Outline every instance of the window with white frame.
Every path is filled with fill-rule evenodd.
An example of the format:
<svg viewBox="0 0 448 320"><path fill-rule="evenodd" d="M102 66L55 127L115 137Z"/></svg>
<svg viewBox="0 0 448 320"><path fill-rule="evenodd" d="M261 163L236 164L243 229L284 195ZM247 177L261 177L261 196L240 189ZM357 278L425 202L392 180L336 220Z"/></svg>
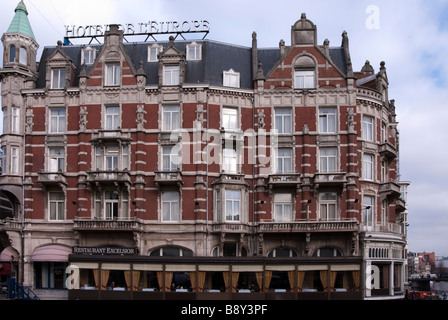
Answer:
<svg viewBox="0 0 448 320"><path fill-rule="evenodd" d="M163 47L159 45L155 44L148 46L148 62L157 62L159 53L163 51Z"/></svg>
<svg viewBox="0 0 448 320"><path fill-rule="evenodd" d="M224 107L222 109L222 128L225 130L236 130L239 128L238 119L238 108Z"/></svg>
<svg viewBox="0 0 448 320"><path fill-rule="evenodd" d="M334 192L324 192L319 194L319 200L320 210L319 215L321 220L326 221L333 221L337 219L338 218L337 201L337 194Z"/></svg>
<svg viewBox="0 0 448 320"><path fill-rule="evenodd" d="M315 86L315 74L314 70L295 70L294 73L294 88L297 89L303 89L314 88Z"/></svg>
<svg viewBox="0 0 448 320"><path fill-rule="evenodd" d="M117 190L105 190L103 191L96 191L94 196L95 204L95 212L96 218L103 219L108 219L129 218L129 196L125 191L121 192Z"/></svg>
<svg viewBox="0 0 448 320"><path fill-rule="evenodd" d="M324 107L326 108L319 108L319 131L322 133L334 133L337 131L336 112L336 108L330 108Z"/></svg>
<svg viewBox="0 0 448 320"><path fill-rule="evenodd" d="M180 166L179 162L180 158L179 159L178 149L174 146L163 146L162 149L162 171L176 171Z"/></svg>
<svg viewBox="0 0 448 320"><path fill-rule="evenodd" d="M292 194L290 193L277 193L275 194L274 195L274 217L275 221L283 222L292 221L292 212L293 214L292 205Z"/></svg>
<svg viewBox="0 0 448 320"><path fill-rule="evenodd" d="M18 107L14 107L10 110L12 110L11 125L11 132L14 133L19 133L20 119L20 110Z"/></svg>
<svg viewBox="0 0 448 320"><path fill-rule="evenodd" d="M167 131L175 130L180 128L180 107L178 106L168 105L162 107L162 130Z"/></svg>
<svg viewBox="0 0 448 320"><path fill-rule="evenodd" d="M275 173L280 174L292 173L293 169L292 164L292 149L290 148L277 148L275 152L276 157L275 158L275 162L276 166Z"/></svg>
<svg viewBox="0 0 448 320"><path fill-rule="evenodd" d="M276 108L274 112L275 116L275 130L280 134L287 134L292 133L292 109L290 108Z"/></svg>
<svg viewBox="0 0 448 320"><path fill-rule="evenodd" d="M7 171L7 149L6 147L2 147L1 150L1 173L3 174L7 173L8 169Z"/></svg>
<svg viewBox="0 0 448 320"><path fill-rule="evenodd" d="M8 114L7 110L9 109L5 108L4 108L2 109L3 113L3 133L6 133L8 130Z"/></svg>
<svg viewBox="0 0 448 320"><path fill-rule="evenodd" d="M362 221L363 225L369 228L373 227L374 223L374 196L365 195L363 196L362 207Z"/></svg>
<svg viewBox="0 0 448 320"><path fill-rule="evenodd" d="M381 211L381 223L384 225L388 224L387 223L387 218L388 202L387 200L383 200L382 202Z"/></svg>
<svg viewBox="0 0 448 320"><path fill-rule="evenodd" d="M164 191L161 196L162 200L162 221L169 222L175 222L180 220L180 210L179 201L180 197L179 192L175 191Z"/></svg>
<svg viewBox="0 0 448 320"><path fill-rule="evenodd" d="M323 148L320 148L320 172L322 173L326 173L337 172L338 168L337 163L337 148L335 147L327 147Z"/></svg>
<svg viewBox="0 0 448 320"><path fill-rule="evenodd" d="M129 145L122 145L121 148L117 145L104 145L100 146L95 146L95 169L102 171L111 171L129 169Z"/></svg>
<svg viewBox="0 0 448 320"><path fill-rule="evenodd" d="M234 148L230 148L224 147L222 150L222 170L226 173L231 173L233 174L238 173L238 153L236 149Z"/></svg>
<svg viewBox="0 0 448 320"><path fill-rule="evenodd" d="M381 130L381 142L383 143L387 141L387 125L383 122L382 121Z"/></svg>
<svg viewBox="0 0 448 320"><path fill-rule="evenodd" d="M362 135L363 139L369 141L373 141L374 137L374 121L373 117L364 115L362 119Z"/></svg>
<svg viewBox="0 0 448 320"><path fill-rule="evenodd" d="M51 172L65 171L65 148L63 147L50 147L49 150L48 167L48 171Z"/></svg>
<svg viewBox="0 0 448 320"><path fill-rule="evenodd" d="M108 130L116 130L120 128L120 107L118 106L106 106L105 109L105 129Z"/></svg>
<svg viewBox="0 0 448 320"><path fill-rule="evenodd" d="M192 43L187 45L187 54L186 56L187 60L191 61L194 60L201 60L202 58L202 45L195 42Z"/></svg>
<svg viewBox="0 0 448 320"><path fill-rule="evenodd" d="M105 85L108 86L115 86L120 85L121 70L120 65L119 63L107 63L105 67Z"/></svg>
<svg viewBox="0 0 448 320"><path fill-rule="evenodd" d="M236 72L232 69L223 72L223 86L229 87L240 88L240 73L238 72Z"/></svg>
<svg viewBox="0 0 448 320"><path fill-rule="evenodd" d="M367 180L373 180L374 178L374 156L371 154L363 154L363 165L362 167L363 173L362 177Z"/></svg>
<svg viewBox="0 0 448 320"><path fill-rule="evenodd" d="M26 48L22 47L20 47L19 52L19 63L24 64L22 65L27 65L28 57L28 56Z"/></svg>
<svg viewBox="0 0 448 320"><path fill-rule="evenodd" d="M66 131L66 109L64 108L51 108L50 111L50 133L62 133Z"/></svg>
<svg viewBox="0 0 448 320"><path fill-rule="evenodd" d="M383 182L383 183L388 181L388 165L386 160L382 160L381 163L381 182Z"/></svg>
<svg viewBox="0 0 448 320"><path fill-rule="evenodd" d="M64 211L65 213L65 196L63 192L49 192L49 220L64 220L65 216Z"/></svg>
<svg viewBox="0 0 448 320"><path fill-rule="evenodd" d="M19 172L19 147L11 147L11 152L10 165L11 163L10 169L10 173L13 174L18 174Z"/></svg>
<svg viewBox="0 0 448 320"><path fill-rule="evenodd" d="M163 82L164 85L179 85L180 81L180 66L178 65L165 65L163 69L164 69L164 73Z"/></svg>
<svg viewBox="0 0 448 320"><path fill-rule="evenodd" d="M65 87L66 70L64 69L52 69L51 76L51 89L64 89Z"/></svg>
<svg viewBox="0 0 448 320"><path fill-rule="evenodd" d="M225 220L228 221L240 221L241 217L241 191L239 190L226 190L225 193Z"/></svg>
<svg viewBox="0 0 448 320"><path fill-rule="evenodd" d="M81 51L81 62L86 64L87 65L91 65L94 63L96 56L96 50L92 48L90 46L85 48Z"/></svg>

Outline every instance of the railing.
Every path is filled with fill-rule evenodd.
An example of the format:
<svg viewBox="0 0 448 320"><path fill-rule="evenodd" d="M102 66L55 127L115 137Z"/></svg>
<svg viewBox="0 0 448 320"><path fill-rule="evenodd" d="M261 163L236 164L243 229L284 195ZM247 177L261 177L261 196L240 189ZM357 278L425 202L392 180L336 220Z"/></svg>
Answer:
<svg viewBox="0 0 448 320"><path fill-rule="evenodd" d="M347 182L346 175L346 173L343 173L334 172L330 173L316 173L315 176L314 181L315 183L324 184L342 184L346 182Z"/></svg>
<svg viewBox="0 0 448 320"><path fill-rule="evenodd" d="M324 221L308 221L308 220L289 222L260 222L259 225L258 230L260 233L273 232L339 232L343 231L350 232L354 232L359 230L359 225L358 220L355 219L351 220L346 220Z"/></svg>
<svg viewBox="0 0 448 320"><path fill-rule="evenodd" d="M8 278L8 298L12 300L40 300L38 296L28 287L26 287L15 282L15 279L10 278L9 280Z"/></svg>
<svg viewBox="0 0 448 320"><path fill-rule="evenodd" d="M119 171L117 170L113 171L99 170L97 171L89 171L87 180L93 182L106 182L110 181L117 182L129 182L130 184L130 176L128 172L126 171Z"/></svg>
<svg viewBox="0 0 448 320"><path fill-rule="evenodd" d="M105 231L109 230L120 231L133 231L137 229L139 225L137 221L128 219L122 220L116 219L85 219L75 218L74 223L73 230L96 230Z"/></svg>
<svg viewBox="0 0 448 320"><path fill-rule="evenodd" d="M57 184L61 183L66 185L67 183L65 175L61 172L54 173L48 172L38 172L38 182L42 184Z"/></svg>
<svg viewBox="0 0 448 320"><path fill-rule="evenodd" d="M250 226L244 224L236 223L238 224L232 223L220 223L216 224L212 224L212 232L225 232L230 233L234 232L241 233L249 233L250 229Z"/></svg>

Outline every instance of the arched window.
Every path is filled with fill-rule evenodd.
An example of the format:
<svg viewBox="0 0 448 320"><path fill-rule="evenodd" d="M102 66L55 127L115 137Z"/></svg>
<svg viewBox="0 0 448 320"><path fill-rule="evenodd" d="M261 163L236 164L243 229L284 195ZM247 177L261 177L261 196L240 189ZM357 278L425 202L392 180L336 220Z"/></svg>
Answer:
<svg viewBox="0 0 448 320"><path fill-rule="evenodd" d="M303 89L316 88L316 65L314 61L311 57L307 56L301 56L296 59L294 66L294 89Z"/></svg>
<svg viewBox="0 0 448 320"><path fill-rule="evenodd" d="M27 52L26 48L22 47L20 47L19 54L19 63L26 65L27 65Z"/></svg>
<svg viewBox="0 0 448 320"><path fill-rule="evenodd" d="M9 62L15 62L16 60L16 47L13 45L10 46L9 55Z"/></svg>

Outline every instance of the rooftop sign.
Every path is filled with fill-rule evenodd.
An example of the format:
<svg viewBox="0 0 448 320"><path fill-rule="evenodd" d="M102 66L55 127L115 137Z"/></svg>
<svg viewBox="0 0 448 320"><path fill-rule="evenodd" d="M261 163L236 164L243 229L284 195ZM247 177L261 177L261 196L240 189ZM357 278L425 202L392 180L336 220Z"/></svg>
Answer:
<svg viewBox="0 0 448 320"><path fill-rule="evenodd" d="M180 36L185 39L182 34L191 33L204 33L204 37L209 33L210 29L209 22L206 20L186 20L184 21L169 21L165 22L151 21L135 24L130 23L124 24L118 24L119 28L124 31L124 36L132 36L143 35L147 36L145 41L151 36L155 41L154 35L161 34L175 34ZM103 37L109 29L109 25L88 25L84 26L70 25L65 25L65 37L66 43L70 43L69 39L78 38L90 38L95 39L98 37Z"/></svg>

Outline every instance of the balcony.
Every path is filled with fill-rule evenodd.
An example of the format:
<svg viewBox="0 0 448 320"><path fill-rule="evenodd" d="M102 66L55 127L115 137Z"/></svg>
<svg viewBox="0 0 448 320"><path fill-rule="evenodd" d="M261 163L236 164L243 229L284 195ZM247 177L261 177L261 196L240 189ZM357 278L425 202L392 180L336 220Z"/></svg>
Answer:
<svg viewBox="0 0 448 320"><path fill-rule="evenodd" d="M112 184L116 186L119 185L123 185L130 188L131 180L128 170L121 171L117 170L111 171L101 170L91 171L87 171L88 176L86 181L93 186L105 185Z"/></svg>
<svg viewBox="0 0 448 320"><path fill-rule="evenodd" d="M347 180L346 173L341 173L333 172L331 173L316 173L314 177L315 188L316 187L317 188L325 186L326 187L344 187L347 182Z"/></svg>
<svg viewBox="0 0 448 320"><path fill-rule="evenodd" d="M300 174L298 173L284 173L280 174L275 174L269 175L268 186L269 184L270 189L274 188L275 187L298 187L300 183Z"/></svg>
<svg viewBox="0 0 448 320"><path fill-rule="evenodd" d="M181 171L180 170L174 171L160 171L156 170L155 173L154 171L155 175L154 181L157 186L157 187L166 186L176 186L180 187L183 184Z"/></svg>
<svg viewBox="0 0 448 320"><path fill-rule="evenodd" d="M395 182L391 181L384 183L381 184L380 189L380 194L381 198L388 198L392 200L399 199L401 195L401 189L400 185Z"/></svg>
<svg viewBox="0 0 448 320"><path fill-rule="evenodd" d="M107 142L114 142L129 143L131 140L130 133L125 133L120 130L121 129L117 129L115 130L98 130L98 132L92 134L91 142L95 143L100 144Z"/></svg>
<svg viewBox="0 0 448 320"><path fill-rule="evenodd" d="M126 219L120 220L122 219L87 219L75 218L74 223L73 230L82 231L136 231L139 227L139 222L136 220Z"/></svg>
<svg viewBox="0 0 448 320"><path fill-rule="evenodd" d="M265 222L263 221L259 223L258 232L261 233L277 233L281 232L294 233L321 232L357 232L359 229L359 222L355 219L339 219L341 220L327 221L320 221L300 220L288 222Z"/></svg>
<svg viewBox="0 0 448 320"><path fill-rule="evenodd" d="M235 223L214 223L216 224L212 224L212 232L234 233L250 233L250 226L246 225L247 224Z"/></svg>
<svg viewBox="0 0 448 320"><path fill-rule="evenodd" d="M248 185L245 180L245 175L242 173L230 173L222 172L219 177L219 178L214 181L213 184L232 184L243 185L247 186Z"/></svg>
<svg viewBox="0 0 448 320"><path fill-rule="evenodd" d="M397 151L395 147L390 143L388 142L384 142L383 144L379 145L379 151L380 155L385 157L390 160L394 160L397 156Z"/></svg>
<svg viewBox="0 0 448 320"><path fill-rule="evenodd" d="M54 187L58 187L62 189L64 189L67 185L67 183L65 175L61 172L53 173L40 171L39 173L38 171L38 183L39 183L45 188Z"/></svg>

